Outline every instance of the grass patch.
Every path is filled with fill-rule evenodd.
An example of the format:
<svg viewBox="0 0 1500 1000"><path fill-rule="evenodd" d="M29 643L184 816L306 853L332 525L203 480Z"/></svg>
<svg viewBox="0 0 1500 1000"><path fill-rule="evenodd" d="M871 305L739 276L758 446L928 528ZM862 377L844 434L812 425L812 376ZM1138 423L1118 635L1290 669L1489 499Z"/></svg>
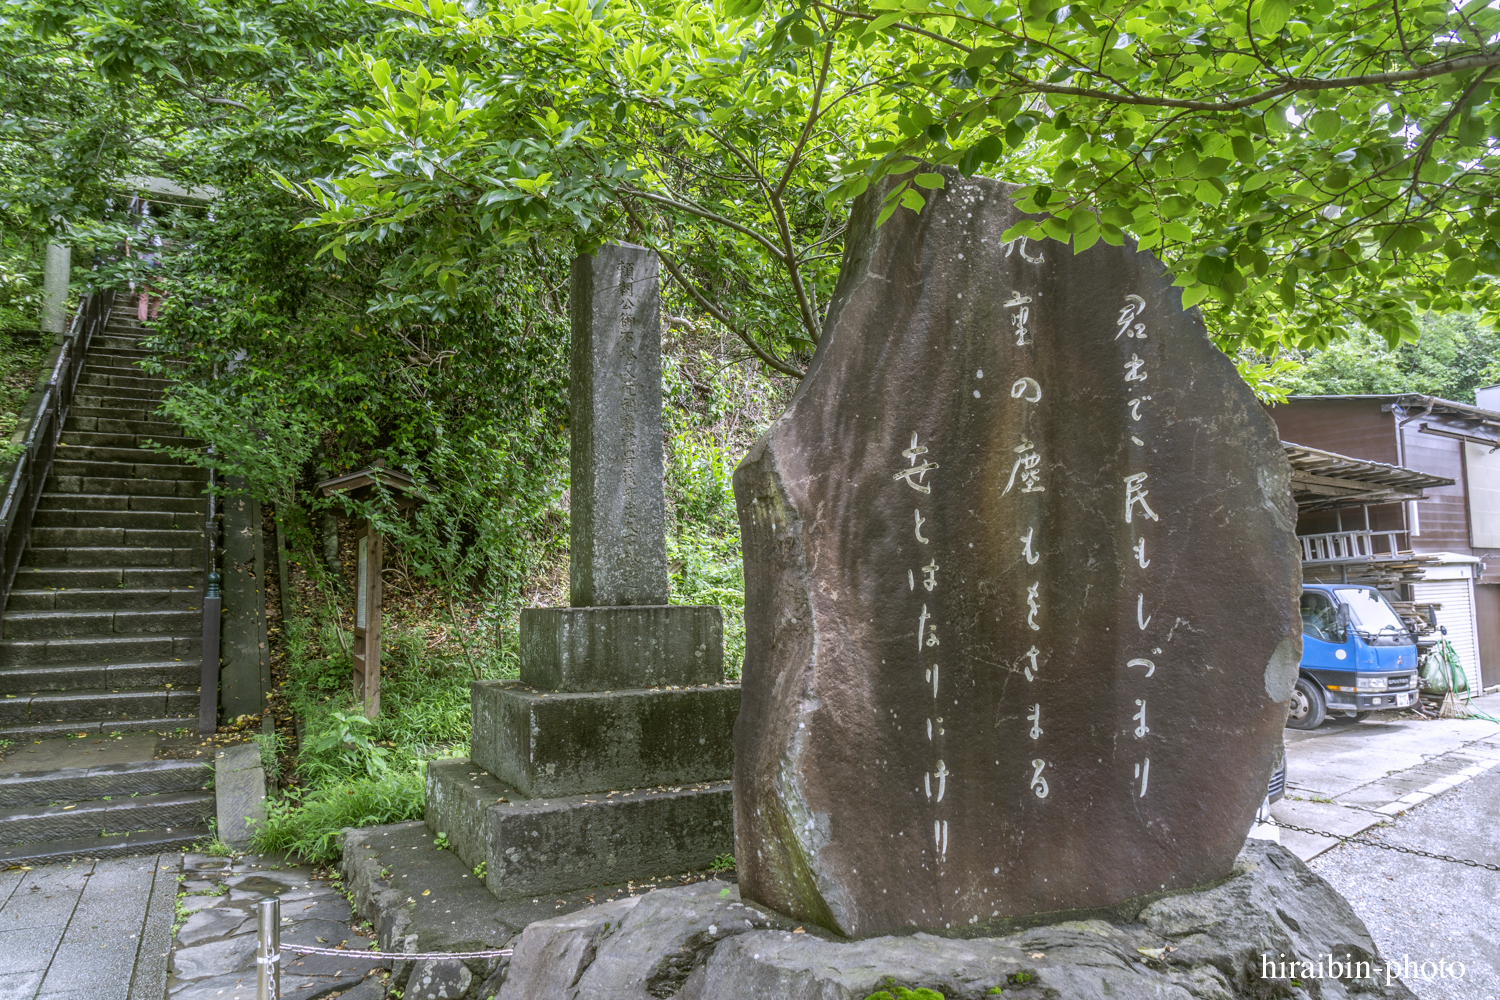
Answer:
<svg viewBox="0 0 1500 1000"><path fill-rule="evenodd" d="M330 863L339 857L338 835L344 828L378 825L422 818L424 807L423 775L419 769L392 772L379 778L356 778L324 784L304 792L293 790L278 800L267 800L265 819L255 825L254 847L257 852L286 852L300 860L311 863Z"/></svg>
<svg viewBox="0 0 1500 1000"><path fill-rule="evenodd" d="M287 667L286 698L295 715L304 722L294 773L280 798L268 800L264 819L255 825L253 848L259 852L286 852L309 863L329 863L339 856L337 837L342 829L422 819L424 809L424 774L427 760L468 752L470 669L461 657L431 649L432 630L388 614L383 635L381 714L376 720L366 719L355 704L351 688L352 664L334 622L303 615L284 620ZM263 754L280 749L262 746Z"/></svg>

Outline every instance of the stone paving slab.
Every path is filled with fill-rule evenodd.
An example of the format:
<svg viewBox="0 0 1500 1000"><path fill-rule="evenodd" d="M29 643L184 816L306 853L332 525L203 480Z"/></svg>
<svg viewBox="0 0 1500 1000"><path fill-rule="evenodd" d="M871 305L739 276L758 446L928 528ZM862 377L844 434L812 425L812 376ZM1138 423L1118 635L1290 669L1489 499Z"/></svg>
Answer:
<svg viewBox="0 0 1500 1000"><path fill-rule="evenodd" d="M179 863L178 854L152 855L13 869L0 873L0 981L0 995L9 1000L162 1000L165 987L166 939L170 932Z"/></svg>
<svg viewBox="0 0 1500 1000"><path fill-rule="evenodd" d="M350 906L332 882L311 869L284 864L276 859L245 855L231 860L190 853L183 860L182 909L188 913L174 938L166 996L172 1000L244 1000L255 995L256 973L254 958L257 936L256 901L274 895L281 903L281 942L350 950L349 957L300 956L283 951L282 999L298 1000L338 996L369 982L373 984L366 992L374 1000L385 997L384 975L390 960L372 961L356 953L366 952L373 939L354 927Z"/></svg>

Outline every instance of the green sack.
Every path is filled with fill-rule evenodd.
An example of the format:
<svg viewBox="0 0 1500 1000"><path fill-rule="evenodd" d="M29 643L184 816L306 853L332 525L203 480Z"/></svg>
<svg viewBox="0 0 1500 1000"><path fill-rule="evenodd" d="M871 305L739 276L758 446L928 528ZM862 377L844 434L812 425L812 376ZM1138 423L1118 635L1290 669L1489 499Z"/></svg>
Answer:
<svg viewBox="0 0 1500 1000"><path fill-rule="evenodd" d="M1441 695L1466 693L1469 689L1468 678L1460 663L1456 652L1446 639L1442 639L1437 646L1433 647L1424 658L1420 671L1420 687L1423 692Z"/></svg>

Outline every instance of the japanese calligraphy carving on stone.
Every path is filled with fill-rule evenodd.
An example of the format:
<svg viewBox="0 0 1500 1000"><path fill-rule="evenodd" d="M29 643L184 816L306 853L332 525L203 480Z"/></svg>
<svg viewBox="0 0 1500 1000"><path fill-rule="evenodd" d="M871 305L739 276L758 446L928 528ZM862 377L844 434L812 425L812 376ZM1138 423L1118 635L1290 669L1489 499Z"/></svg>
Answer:
<svg viewBox="0 0 1500 1000"><path fill-rule="evenodd" d="M1055 242L1000 241L1019 217L1003 184L949 174L920 216L904 210L876 229L881 191L872 187L853 211L844 266L818 353L790 408L754 446L734 476L745 553L747 650L735 744L736 855L744 896L850 936L917 928L967 934L1004 917L1096 907L1227 876L1264 793L1298 660L1297 588L1300 580L1287 469L1275 427L1149 253L1100 244L1079 255Z"/></svg>

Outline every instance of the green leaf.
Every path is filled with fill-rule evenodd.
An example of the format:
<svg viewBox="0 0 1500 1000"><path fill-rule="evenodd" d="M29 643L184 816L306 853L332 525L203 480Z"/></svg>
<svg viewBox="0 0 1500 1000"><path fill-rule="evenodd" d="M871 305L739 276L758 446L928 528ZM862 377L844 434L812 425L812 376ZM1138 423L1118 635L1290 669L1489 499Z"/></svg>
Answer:
<svg viewBox="0 0 1500 1000"><path fill-rule="evenodd" d="M1344 124L1343 116L1336 110L1324 109L1311 116L1309 123L1315 137L1322 141L1327 141L1337 137Z"/></svg>
<svg viewBox="0 0 1500 1000"><path fill-rule="evenodd" d="M1258 18L1262 31L1269 35L1274 35L1279 33L1290 17L1291 9L1290 0L1262 0L1260 5Z"/></svg>
<svg viewBox="0 0 1500 1000"><path fill-rule="evenodd" d="M1089 231L1077 234L1073 239L1073 247L1075 255L1083 252L1095 244L1100 238L1100 230L1092 227Z"/></svg>
<svg viewBox="0 0 1500 1000"><path fill-rule="evenodd" d="M917 186L927 189L943 189L945 182L943 175L936 173L924 173L916 175L913 180Z"/></svg>
<svg viewBox="0 0 1500 1000"><path fill-rule="evenodd" d="M1231 138L1231 144L1237 158L1246 166L1254 166L1257 159L1253 142L1248 135L1238 134Z"/></svg>
<svg viewBox="0 0 1500 1000"><path fill-rule="evenodd" d="M816 43L817 38L815 31L804 22L800 22L791 26L787 33L794 43L804 46L810 46Z"/></svg>
<svg viewBox="0 0 1500 1000"><path fill-rule="evenodd" d="M915 212L920 212L926 203L925 199L913 189L909 188L901 194L900 200L900 204Z"/></svg>
<svg viewBox="0 0 1500 1000"><path fill-rule="evenodd" d="M1478 271L1478 262L1470 257L1461 257L1452 261L1447 268L1445 274L1445 281L1451 285L1463 285L1470 281Z"/></svg>
<svg viewBox="0 0 1500 1000"><path fill-rule="evenodd" d="M1184 310L1191 308L1199 303L1211 293L1211 286L1200 284L1185 287L1182 292L1182 306Z"/></svg>

